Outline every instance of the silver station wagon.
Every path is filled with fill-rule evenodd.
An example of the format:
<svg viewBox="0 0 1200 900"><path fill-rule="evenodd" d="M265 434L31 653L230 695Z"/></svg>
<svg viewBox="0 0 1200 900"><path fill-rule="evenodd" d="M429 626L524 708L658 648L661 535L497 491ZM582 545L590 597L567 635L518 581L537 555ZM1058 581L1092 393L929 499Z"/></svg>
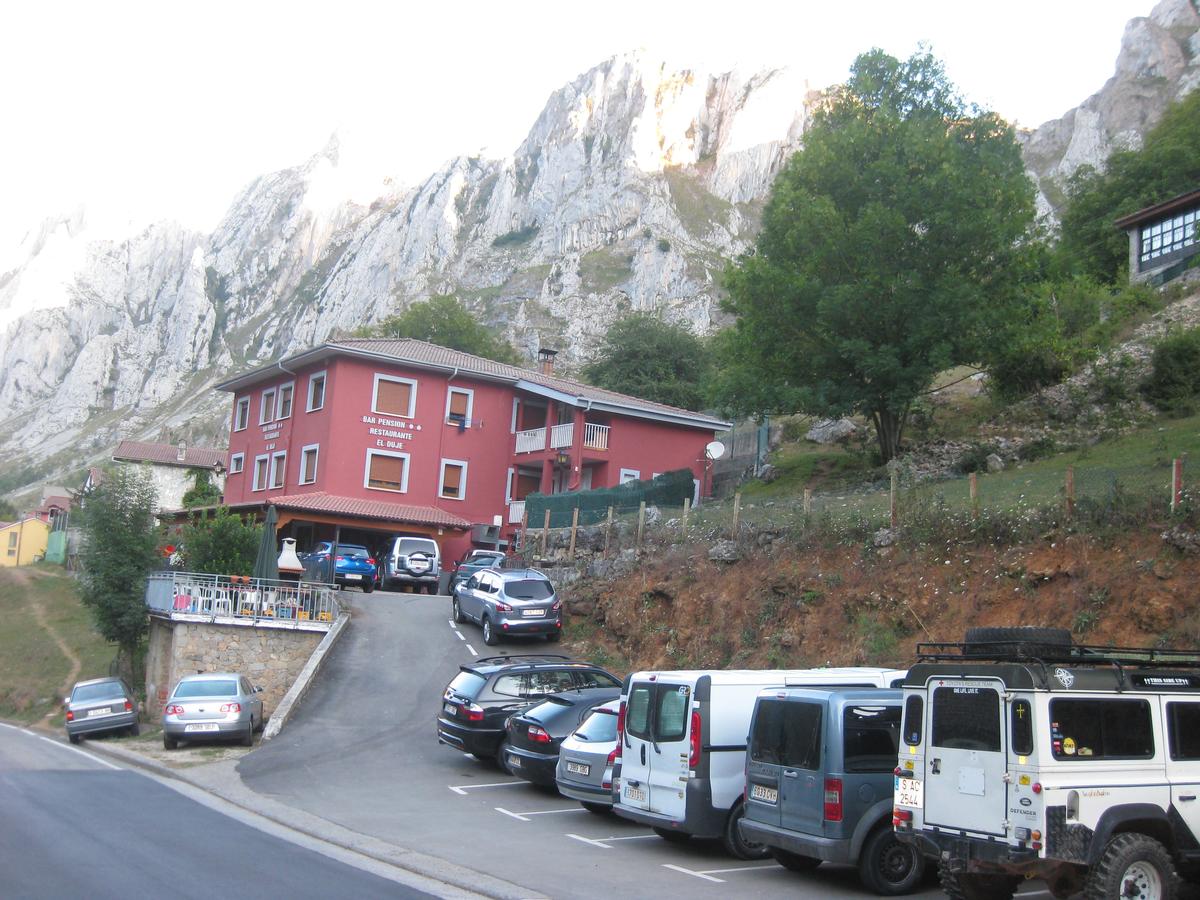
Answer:
<svg viewBox="0 0 1200 900"><path fill-rule="evenodd" d="M252 746L254 732L262 727L264 720L264 708L261 696L262 688L251 684L246 676L233 673L211 673L186 676L179 681L164 707L163 720L163 739L166 750L175 749L179 741L239 738L244 746Z"/></svg>
<svg viewBox="0 0 1200 900"><path fill-rule="evenodd" d="M481 625L484 640L487 645L497 645L501 635L543 635L549 642L560 640L562 628L562 605L549 579L542 573L533 569L485 570L477 572L454 589L452 600L452 614L456 624L471 621Z"/></svg>
<svg viewBox="0 0 1200 900"><path fill-rule="evenodd" d="M106 677L75 683L70 696L65 698L65 726L68 737L72 743L78 743L85 736L126 729L135 736L139 733L137 702L133 692L123 680L117 677Z"/></svg>

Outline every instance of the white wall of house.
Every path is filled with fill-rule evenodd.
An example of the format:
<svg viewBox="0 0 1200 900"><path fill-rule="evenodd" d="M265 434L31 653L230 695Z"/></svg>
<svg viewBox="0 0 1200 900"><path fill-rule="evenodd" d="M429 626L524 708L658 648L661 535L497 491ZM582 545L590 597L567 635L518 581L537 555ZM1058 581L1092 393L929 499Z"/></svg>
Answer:
<svg viewBox="0 0 1200 900"><path fill-rule="evenodd" d="M194 469L190 467L140 463L122 463L122 465L144 466L149 470L152 483L156 491L158 509L181 509L183 496L194 484L193 475ZM224 485L224 477L209 471L210 481L223 491Z"/></svg>

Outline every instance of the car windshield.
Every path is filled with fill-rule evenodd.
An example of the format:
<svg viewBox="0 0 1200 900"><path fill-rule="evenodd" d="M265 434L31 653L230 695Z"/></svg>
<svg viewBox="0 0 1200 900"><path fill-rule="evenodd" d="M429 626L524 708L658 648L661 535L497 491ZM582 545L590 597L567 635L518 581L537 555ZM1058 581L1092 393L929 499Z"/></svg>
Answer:
<svg viewBox="0 0 1200 900"><path fill-rule="evenodd" d="M575 733L576 738L590 742L611 742L616 740L617 712L604 709L594 709L588 715Z"/></svg>
<svg viewBox="0 0 1200 900"><path fill-rule="evenodd" d="M465 564L475 566L488 566L500 561L504 558L503 554L486 554L473 556L467 559Z"/></svg>
<svg viewBox="0 0 1200 900"><path fill-rule="evenodd" d="M338 554L346 558L357 559L365 559L370 555L365 547L344 545L339 545Z"/></svg>
<svg viewBox="0 0 1200 900"><path fill-rule="evenodd" d="M237 680L213 679L211 680L198 680L181 682L175 689L174 698L181 698L231 696L237 696Z"/></svg>
<svg viewBox="0 0 1200 900"><path fill-rule="evenodd" d="M509 598L527 600L542 600L553 596L554 592L548 580L540 579L526 579L507 582L505 586L505 592Z"/></svg>
<svg viewBox="0 0 1200 900"><path fill-rule="evenodd" d="M83 702L108 699L123 698L125 694L122 685L117 682L105 682L88 685L82 685L75 688L71 698L72 702Z"/></svg>
<svg viewBox="0 0 1200 900"><path fill-rule="evenodd" d="M433 553L437 550L430 541L413 539L402 539L399 544L398 551L400 554L405 555L420 552Z"/></svg>

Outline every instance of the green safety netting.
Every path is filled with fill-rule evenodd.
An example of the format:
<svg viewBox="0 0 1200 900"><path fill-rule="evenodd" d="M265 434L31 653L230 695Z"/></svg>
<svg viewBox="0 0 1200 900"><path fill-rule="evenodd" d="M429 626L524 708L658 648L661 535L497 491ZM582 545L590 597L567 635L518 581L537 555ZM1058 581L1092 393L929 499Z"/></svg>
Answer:
<svg viewBox="0 0 1200 900"><path fill-rule="evenodd" d="M636 510L643 501L649 506L682 507L685 499L691 500L694 495L694 477L691 469L681 469L661 474L649 480L630 481L616 487L548 495L537 493L530 494L525 499L526 520L528 528L542 528L545 520L545 510L550 509L550 527L555 528L568 527L572 524L573 510L579 508L579 525L590 525L605 521L610 506L617 513Z"/></svg>

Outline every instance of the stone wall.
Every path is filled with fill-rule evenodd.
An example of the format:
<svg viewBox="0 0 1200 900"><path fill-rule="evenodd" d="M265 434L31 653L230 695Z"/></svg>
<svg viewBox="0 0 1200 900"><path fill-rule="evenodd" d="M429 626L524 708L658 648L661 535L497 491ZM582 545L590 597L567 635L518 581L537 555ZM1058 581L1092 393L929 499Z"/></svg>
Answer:
<svg viewBox="0 0 1200 900"><path fill-rule="evenodd" d="M245 674L254 685L262 686L265 712L269 717L290 687L324 636L326 632L208 623L178 622L152 617L146 663L146 688L147 704L152 716L181 676L203 672L235 672Z"/></svg>

